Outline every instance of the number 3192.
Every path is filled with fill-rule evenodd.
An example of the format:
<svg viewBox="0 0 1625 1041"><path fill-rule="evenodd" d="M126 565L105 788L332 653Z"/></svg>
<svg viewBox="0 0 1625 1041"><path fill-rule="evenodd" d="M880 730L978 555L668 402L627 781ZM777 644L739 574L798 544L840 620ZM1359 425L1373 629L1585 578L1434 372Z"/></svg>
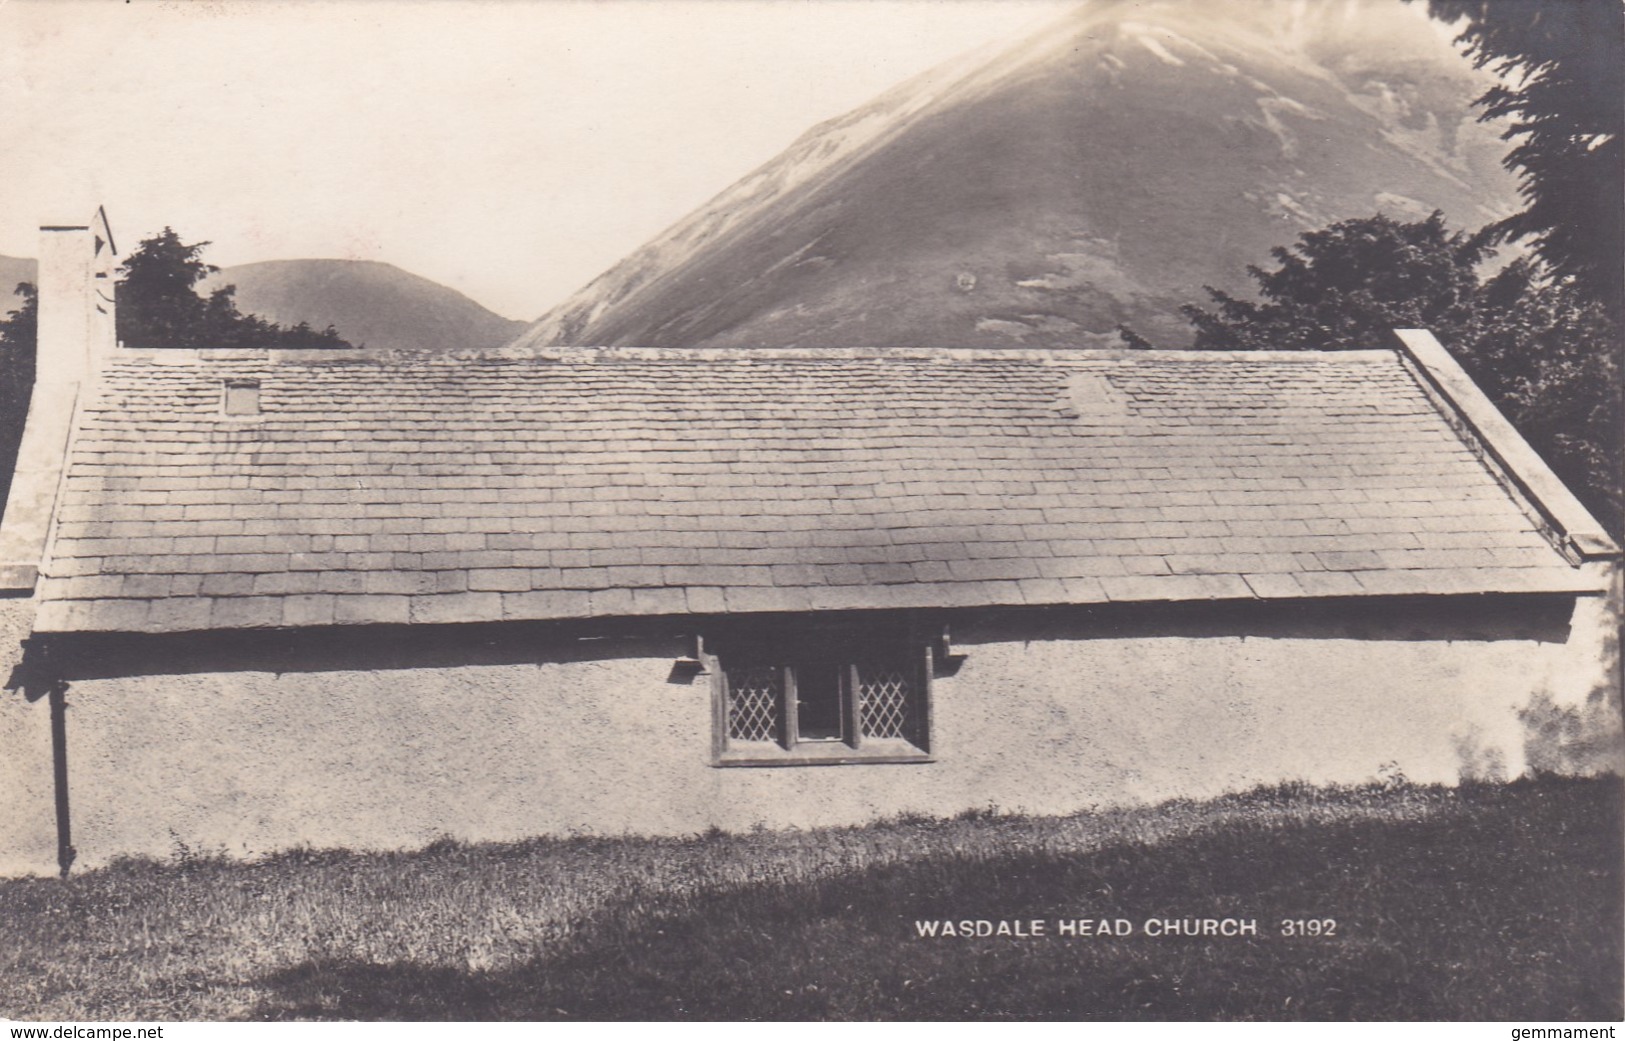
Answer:
<svg viewBox="0 0 1625 1041"><path fill-rule="evenodd" d="M1337 921L1329 918L1318 919L1285 919L1280 922L1281 935L1285 937L1331 937L1336 935Z"/></svg>

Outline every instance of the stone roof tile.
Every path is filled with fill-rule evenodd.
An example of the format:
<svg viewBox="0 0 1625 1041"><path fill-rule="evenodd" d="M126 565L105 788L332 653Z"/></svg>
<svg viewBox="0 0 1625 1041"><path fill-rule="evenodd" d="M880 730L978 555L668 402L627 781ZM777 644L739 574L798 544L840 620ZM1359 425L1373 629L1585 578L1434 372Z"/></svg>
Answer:
<svg viewBox="0 0 1625 1041"><path fill-rule="evenodd" d="M1466 442L1396 352L1286 353L1031 351L578 351L452 355L121 353L81 412L42 585L42 630L172 630L203 628L542 619L624 615L1589 589L1596 583L1565 560ZM249 420L218 414L225 381L258 379L263 413ZM1116 401L1097 416L1075 401L1067 382L1080 375L1109 386Z"/></svg>

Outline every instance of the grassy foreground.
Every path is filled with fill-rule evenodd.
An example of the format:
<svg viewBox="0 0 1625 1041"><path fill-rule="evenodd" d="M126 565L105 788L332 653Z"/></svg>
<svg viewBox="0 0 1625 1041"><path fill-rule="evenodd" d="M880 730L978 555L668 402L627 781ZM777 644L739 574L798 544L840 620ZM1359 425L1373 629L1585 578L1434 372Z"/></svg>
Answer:
<svg viewBox="0 0 1625 1041"><path fill-rule="evenodd" d="M299 852L248 864L185 857L166 863L127 861L70 880L0 880L0 1016L35 1020L741 1018L1455 1019L1610 1020L1621 1019L1621 784L1611 778L1442 789L1409 787L1320 790L1288 786L1218 800L1059 818L969 815L947 821L902 819L859 828L649 839L566 839L472 846L445 842L415 853ZM915 919L1047 920L1043 937L919 938ZM1257 937L1146 936L1146 918L1256 918ZM1130 936L1057 937L1057 919L1126 918L1137 926ZM1336 937L1282 937L1281 919L1336 918Z"/></svg>

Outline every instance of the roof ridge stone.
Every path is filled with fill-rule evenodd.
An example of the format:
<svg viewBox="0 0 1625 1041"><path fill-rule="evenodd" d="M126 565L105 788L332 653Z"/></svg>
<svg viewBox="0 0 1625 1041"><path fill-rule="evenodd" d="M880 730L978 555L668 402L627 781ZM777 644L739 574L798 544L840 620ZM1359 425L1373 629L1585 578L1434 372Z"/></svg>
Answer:
<svg viewBox="0 0 1625 1041"><path fill-rule="evenodd" d="M1206 363L1244 361L1291 365L1335 360L1349 364L1394 361L1400 352L1392 348L1272 351L1244 350L943 347L668 347L574 346L566 347L506 347L462 350L388 349L140 348L120 348L112 363L196 364L245 361L318 363L383 362L392 360L481 361L733 361L768 364L787 361L982 361L1032 364L1201 362Z"/></svg>

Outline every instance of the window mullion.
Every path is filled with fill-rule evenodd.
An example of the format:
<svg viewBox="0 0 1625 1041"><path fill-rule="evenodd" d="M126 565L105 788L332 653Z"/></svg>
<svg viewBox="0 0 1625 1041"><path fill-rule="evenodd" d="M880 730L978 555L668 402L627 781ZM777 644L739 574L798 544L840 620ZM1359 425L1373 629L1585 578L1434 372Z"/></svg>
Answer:
<svg viewBox="0 0 1625 1041"><path fill-rule="evenodd" d="M930 751L932 722L931 715L932 708L934 660L932 648L928 644L923 647L923 654L917 654L915 665L918 677L913 704L913 733L910 740L923 751Z"/></svg>
<svg viewBox="0 0 1625 1041"><path fill-rule="evenodd" d="M781 714L784 723L783 748L792 749L796 746L799 734L798 693L795 680L795 669L787 665L781 667L783 707Z"/></svg>
<svg viewBox="0 0 1625 1041"><path fill-rule="evenodd" d="M858 667L855 663L848 663L844 669L845 690L842 699L842 709L844 717L844 728L848 736L848 743L855 749L861 746L863 736L862 731L861 710L859 704L860 693Z"/></svg>

